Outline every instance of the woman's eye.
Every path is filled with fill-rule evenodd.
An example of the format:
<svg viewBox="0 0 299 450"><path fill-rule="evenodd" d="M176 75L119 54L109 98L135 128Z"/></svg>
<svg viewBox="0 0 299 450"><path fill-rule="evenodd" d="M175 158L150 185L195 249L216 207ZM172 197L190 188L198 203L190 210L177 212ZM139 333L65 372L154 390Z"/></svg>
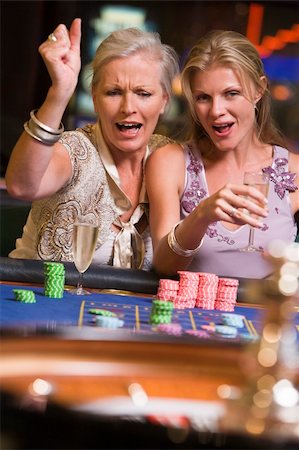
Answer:
<svg viewBox="0 0 299 450"><path fill-rule="evenodd" d="M236 96L240 94L238 91L229 91L229 93L228 91L226 95L229 97L233 97Z"/></svg>
<svg viewBox="0 0 299 450"><path fill-rule="evenodd" d="M120 91L115 89L116 90L111 90L107 91L107 96L113 96L120 95L121 93Z"/></svg>
<svg viewBox="0 0 299 450"><path fill-rule="evenodd" d="M195 100L198 102L206 102L208 100L208 96L204 94L199 94L195 96Z"/></svg>
<svg viewBox="0 0 299 450"><path fill-rule="evenodd" d="M140 91L139 93L138 91L138 95L144 97L150 97L152 94L148 92L144 91Z"/></svg>

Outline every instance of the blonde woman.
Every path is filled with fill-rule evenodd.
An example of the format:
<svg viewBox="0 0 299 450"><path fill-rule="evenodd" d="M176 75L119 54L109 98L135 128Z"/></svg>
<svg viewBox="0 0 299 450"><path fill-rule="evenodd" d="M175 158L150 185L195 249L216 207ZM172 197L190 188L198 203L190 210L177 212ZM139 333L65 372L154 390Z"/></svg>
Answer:
<svg viewBox="0 0 299 450"><path fill-rule="evenodd" d="M264 72L262 62L255 48L245 36L232 31L213 31L204 37L192 48L182 71L182 86L191 114L191 132L185 143L180 145L174 143L159 149L149 158L146 170L146 179L150 205L150 220L154 249L154 267L159 273L174 274L178 270L186 270L215 273L222 276L257 278L267 277L271 272L271 267L262 255L269 242L276 238L291 242L295 240L297 229L294 216L299 209L298 179L299 165L299 156L288 151L280 134L274 125L270 115L270 98L267 78ZM267 199L258 189L243 184L244 173L249 171L268 173L270 179ZM255 243L261 251L249 253L241 251L248 243L249 225L255 228Z"/></svg>

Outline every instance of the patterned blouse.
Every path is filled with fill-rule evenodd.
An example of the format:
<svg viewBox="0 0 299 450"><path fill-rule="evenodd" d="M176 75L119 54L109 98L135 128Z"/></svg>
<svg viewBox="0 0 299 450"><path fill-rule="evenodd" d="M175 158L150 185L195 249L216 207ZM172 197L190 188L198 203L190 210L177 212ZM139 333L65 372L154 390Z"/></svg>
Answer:
<svg viewBox="0 0 299 450"><path fill-rule="evenodd" d="M296 175L288 172L288 151L282 147L274 146L274 153L272 166L262 169L270 175L270 183L268 197L269 216L263 220L264 228L254 230L254 241L261 251L252 253L239 251L248 244L249 232L249 225L244 225L235 230L230 230L225 226L225 222L218 221L210 224L206 231L202 246L194 258L188 270L214 273L220 276L225 276L245 278L265 278L273 271L271 265L263 257L262 252L272 240L277 239L293 242L296 238L297 228L292 212L290 203L289 192L295 191L297 187L294 181ZM186 166L185 189L181 199L181 220L185 217L205 198L209 196L208 188L205 174L205 170L200 152L196 147L195 143L189 142L184 146Z"/></svg>
<svg viewBox="0 0 299 450"><path fill-rule="evenodd" d="M16 241L16 248L8 255L13 258L37 259L59 261L72 261L72 234L73 224L77 221L83 220L99 226L99 235L95 253L95 257L99 263L103 262L120 267L150 268L152 257L152 245L148 229L141 236L134 226L148 209L148 203L144 183L141 190L139 203L128 223L124 223L120 220L120 216L131 207L130 201L121 189L118 173L108 148L104 144L99 151L95 143L97 130L96 125L87 125L85 128L64 132L60 141L66 148L69 154L73 169L72 177L67 185L51 197L33 202L27 221L23 229L23 236ZM170 142L170 138L160 135L152 135L143 163L153 150ZM135 267L132 246L141 259ZM111 230L113 222L121 229L118 235Z"/></svg>

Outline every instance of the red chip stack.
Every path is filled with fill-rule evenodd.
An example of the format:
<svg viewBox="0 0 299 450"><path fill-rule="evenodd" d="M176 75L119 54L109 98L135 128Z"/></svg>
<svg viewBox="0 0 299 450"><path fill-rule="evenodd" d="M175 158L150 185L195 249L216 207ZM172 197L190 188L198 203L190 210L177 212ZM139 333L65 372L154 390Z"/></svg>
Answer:
<svg viewBox="0 0 299 450"><path fill-rule="evenodd" d="M174 301L177 296L177 294L179 287L179 281L170 279L160 279L158 288L157 297L160 300L170 301Z"/></svg>
<svg viewBox="0 0 299 450"><path fill-rule="evenodd" d="M219 278L218 282L218 286L217 295L215 302L215 309L228 312L233 312L236 302L237 298L237 294L239 282L237 279L227 278Z"/></svg>
<svg viewBox="0 0 299 450"><path fill-rule="evenodd" d="M179 309L190 308L194 308L196 303L197 294L198 288L198 282L199 280L197 272L182 271L178 271L179 277L179 287L177 296L174 303L175 308Z"/></svg>
<svg viewBox="0 0 299 450"><path fill-rule="evenodd" d="M218 276L214 274L210 273L206 273L198 272L199 281L196 302L195 306L201 308L209 310L214 310L215 300L217 295L218 287Z"/></svg>
<svg viewBox="0 0 299 450"><path fill-rule="evenodd" d="M157 299L164 301L172 301L176 309L192 308L196 307L208 310L214 309L229 312L233 312L236 304L239 280L231 278L221 278L212 273L183 271L178 271L179 277L179 281L171 279L160 279L157 295Z"/></svg>

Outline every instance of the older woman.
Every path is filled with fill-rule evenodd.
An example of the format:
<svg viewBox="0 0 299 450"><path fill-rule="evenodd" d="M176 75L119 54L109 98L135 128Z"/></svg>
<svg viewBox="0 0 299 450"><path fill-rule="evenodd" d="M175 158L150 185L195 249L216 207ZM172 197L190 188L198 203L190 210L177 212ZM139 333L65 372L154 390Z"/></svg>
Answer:
<svg viewBox="0 0 299 450"><path fill-rule="evenodd" d="M297 231L294 215L299 209L299 198L297 182L299 169L299 156L288 151L280 134L274 125L270 115L270 99L267 80L260 58L255 48L245 36L232 31L214 31L199 40L190 51L182 73L182 86L192 117L191 139L183 145L171 144L159 149L150 157L146 168L148 193L150 202L150 219L154 250L154 267L161 273L172 274L179 270L186 270L215 273L221 276L256 278L268 277L272 269L263 254L271 240L280 239L290 242L294 241ZM244 185L244 172L261 172L270 178L268 198L255 187ZM248 242L249 225L255 229L255 241L258 251L244 251Z"/></svg>
<svg viewBox="0 0 299 450"><path fill-rule="evenodd" d="M61 120L68 103L76 88L80 67L81 20L75 18L69 30L61 23L39 49L52 81L46 99L39 109L31 112L29 121L24 124L25 130L14 147L6 173L7 190L13 197L34 201L21 239L17 239L16 248L10 253L9 257L51 260L72 261L72 228L75 221L86 221L99 226L99 236L93 262L124 267L149 268L152 260L152 246L148 228L147 201L144 180L144 168L145 160L153 149L168 142L167 138L157 135L152 136L160 116L164 111L170 98L172 81L178 70L177 55L172 48L161 43L159 35L130 28L114 32L103 41L97 50L93 63L92 93L94 108L98 118L96 123L74 131L65 132Z"/></svg>

